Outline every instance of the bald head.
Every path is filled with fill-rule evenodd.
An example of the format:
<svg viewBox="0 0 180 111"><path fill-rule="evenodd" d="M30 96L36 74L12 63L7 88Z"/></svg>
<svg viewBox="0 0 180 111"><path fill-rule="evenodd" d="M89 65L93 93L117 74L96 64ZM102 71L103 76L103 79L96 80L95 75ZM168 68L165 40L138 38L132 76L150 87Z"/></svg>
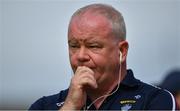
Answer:
<svg viewBox="0 0 180 111"><path fill-rule="evenodd" d="M126 32L125 23L123 17L120 12L119 12L114 8L111 6L103 4L91 4L93 5L89 5L81 8L74 13L72 17L70 22L69 27L69 29L72 22L74 19L79 20L79 21L83 19L83 20L87 20L83 18L88 18L88 16L89 15L93 15L89 17L95 17L93 18L89 18L89 19L93 20L91 19L96 19L96 17L101 16L102 16L106 19L108 20L106 21L110 23L106 23L111 25L112 34L119 39L124 40L126 39ZM103 23L103 18L102 21ZM99 20L98 22L100 22ZM90 23L89 25L91 25Z"/></svg>

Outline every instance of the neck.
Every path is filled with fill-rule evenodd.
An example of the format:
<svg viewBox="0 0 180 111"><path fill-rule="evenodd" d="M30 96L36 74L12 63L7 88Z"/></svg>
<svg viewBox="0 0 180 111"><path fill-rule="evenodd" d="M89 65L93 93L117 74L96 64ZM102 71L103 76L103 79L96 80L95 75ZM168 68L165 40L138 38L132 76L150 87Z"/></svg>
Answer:
<svg viewBox="0 0 180 111"><path fill-rule="evenodd" d="M123 65L122 63L122 67L121 67L122 69L120 73L120 70L118 75L117 73L115 77L114 75L113 78L108 79L100 84L98 84L98 88L93 90L92 89L87 91L87 93L90 98L93 103L94 101L94 104L96 108L96 109L100 109L99 108L103 102L108 96L109 95L110 95L114 92L111 91L118 85L118 82L120 86L120 83L124 78L126 74L126 64ZM120 79L119 77L120 75ZM107 96L105 96L106 94ZM107 87L104 87L105 86Z"/></svg>
<svg viewBox="0 0 180 111"><path fill-rule="evenodd" d="M103 95L108 94L113 90L118 83L118 78L117 80L118 76L115 80L114 78L112 82L112 80L110 81L106 81L106 83L98 84L98 88L96 89L94 89L88 90L88 96L93 100Z"/></svg>
<svg viewBox="0 0 180 111"><path fill-rule="evenodd" d="M93 103L96 108L96 109L100 109L99 108L105 99L109 96L110 96L112 91L115 87L116 85L117 87L118 81L117 80L115 81L110 85L112 86L107 87L108 86L104 84L104 85L98 85L98 89L94 90L92 90L88 91L88 95L90 98L92 102L91 105ZM105 87L103 86L107 86Z"/></svg>

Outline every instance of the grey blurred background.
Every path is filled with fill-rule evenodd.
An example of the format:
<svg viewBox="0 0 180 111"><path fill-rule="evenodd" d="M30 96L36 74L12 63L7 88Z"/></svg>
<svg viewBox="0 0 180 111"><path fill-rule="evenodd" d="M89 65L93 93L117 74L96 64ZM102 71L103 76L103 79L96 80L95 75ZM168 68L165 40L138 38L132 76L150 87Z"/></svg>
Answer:
<svg viewBox="0 0 180 111"><path fill-rule="evenodd" d="M121 11L125 19L127 30L127 39L130 45L128 59L128 68L133 69L136 77L147 83L157 83L162 80L168 70L180 67L180 0L92 0L84 1L86 0L1 0L0 3L0 109L27 109L34 101L43 96L58 93L59 91L68 87L72 73L69 62L67 43L67 29L69 20L74 11L83 6L93 3L106 3L111 5Z"/></svg>

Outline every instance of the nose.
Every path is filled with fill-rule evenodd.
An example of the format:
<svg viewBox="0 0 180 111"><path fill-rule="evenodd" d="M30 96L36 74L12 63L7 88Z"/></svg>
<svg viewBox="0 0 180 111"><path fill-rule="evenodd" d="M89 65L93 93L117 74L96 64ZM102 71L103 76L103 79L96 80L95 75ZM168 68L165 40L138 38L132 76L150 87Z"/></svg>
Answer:
<svg viewBox="0 0 180 111"><path fill-rule="evenodd" d="M89 57L87 49L85 47L81 47L79 50L78 54L78 58L77 56L79 62L85 62L89 61L90 58Z"/></svg>

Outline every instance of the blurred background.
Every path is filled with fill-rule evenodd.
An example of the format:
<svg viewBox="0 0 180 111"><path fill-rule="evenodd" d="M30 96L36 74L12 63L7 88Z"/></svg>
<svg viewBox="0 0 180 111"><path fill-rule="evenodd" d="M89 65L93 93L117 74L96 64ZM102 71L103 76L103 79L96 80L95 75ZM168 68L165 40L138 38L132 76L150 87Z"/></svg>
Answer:
<svg viewBox="0 0 180 111"><path fill-rule="evenodd" d="M180 66L180 0L87 0L89 1L81 0L0 0L0 109L27 109L34 101L43 96L58 93L60 90L65 89L69 86L69 82L72 75L72 71L70 67L68 54L67 41L67 31L68 23L72 14L80 7L93 3L104 3L112 5L122 13L126 22L127 32L127 39L129 43L128 68L133 69L135 76L143 81L151 84L158 83L161 81L169 70L179 68Z"/></svg>

